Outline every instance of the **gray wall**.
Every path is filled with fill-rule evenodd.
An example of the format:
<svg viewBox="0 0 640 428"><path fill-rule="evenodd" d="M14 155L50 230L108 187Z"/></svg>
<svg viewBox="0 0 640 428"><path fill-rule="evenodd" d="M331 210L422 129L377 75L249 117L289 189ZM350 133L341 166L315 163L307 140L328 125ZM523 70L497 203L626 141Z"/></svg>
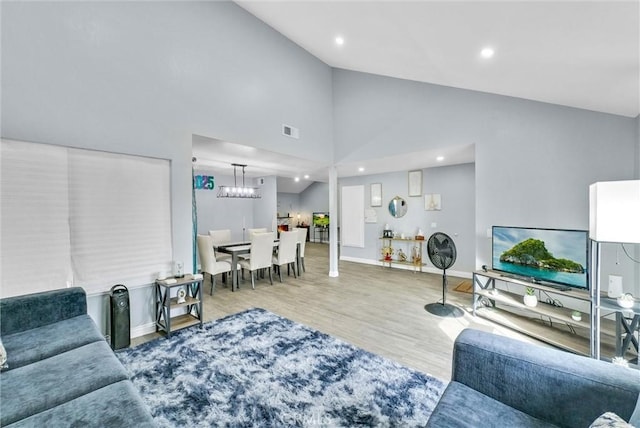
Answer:
<svg viewBox="0 0 640 428"><path fill-rule="evenodd" d="M329 163L332 157L331 71L329 67L233 3L229 2L2 2L2 93L1 118L3 138L63 145L170 159L172 163L171 179L173 251L175 259L184 261L188 270L192 265L191 188L191 134L204 135ZM132 293L132 323L134 327L150 323L152 303L149 290ZM281 135L282 122L301 128L301 139L293 141ZM104 318L101 299L91 306L92 315L100 324ZM327 148L321 152L314 149L319 146Z"/></svg>
<svg viewBox="0 0 640 428"><path fill-rule="evenodd" d="M303 191L300 194L300 211L302 219L311 225L309 232L310 240L314 241L316 237L312 224L312 216L313 212L329 212L329 187L328 183L320 182L314 182ZM320 241L320 234L317 237Z"/></svg>
<svg viewBox="0 0 640 428"><path fill-rule="evenodd" d="M631 179L637 175L636 170L638 140L637 134L638 124L635 119L496 95L403 80L343 70L333 70L335 162L343 162L439 147L474 143L476 148L475 179L475 208L476 268L490 262L491 240L486 237L486 230L496 224L542 227L588 229L588 185L597 181ZM624 271L633 277L633 266L628 264ZM610 264L602 271L605 275L609 273Z"/></svg>
<svg viewBox="0 0 640 428"><path fill-rule="evenodd" d="M297 214L301 211L300 198L300 194L293 193L277 192L277 211L279 216L284 217L288 215L293 218L293 222L297 222Z"/></svg>
<svg viewBox="0 0 640 428"><path fill-rule="evenodd" d="M233 176L218 175L205 169L198 169L194 173L205 175L213 175L215 179L215 188L211 190L195 189L197 208L197 230L199 234L208 234L208 230L223 229L231 230L233 241L240 241L248 238L246 231L243 237L243 229L265 227L271 230L273 218L275 212L272 207L274 206L276 197L275 189L273 185L274 177L263 177L265 183L260 187L261 193L261 199L227 198L217 198L218 186L233 184ZM247 178L247 185L256 186L256 180Z"/></svg>
<svg viewBox="0 0 640 428"><path fill-rule="evenodd" d="M339 179L339 187L365 184L365 208L375 210L377 217L377 223L365 223L365 248L342 247L340 257L348 260L360 260L374 264L380 257L382 244L379 239L386 224L398 234L403 233L407 236L414 236L420 228L427 239L433 232L444 232L453 238L458 252L458 258L452 269L460 273L469 275L475 268L475 183L474 164L457 165L423 169L423 194L440 193L442 200L442 211L426 211L424 207L424 197L408 197L408 171L345 178ZM407 214L401 218L394 218L389 214L388 203L395 195L404 198L408 205ZM382 183L382 207L370 207L370 183ZM434 268L424 255L424 260L430 268ZM397 243L398 249L402 247L402 243ZM407 253L408 246L402 250Z"/></svg>

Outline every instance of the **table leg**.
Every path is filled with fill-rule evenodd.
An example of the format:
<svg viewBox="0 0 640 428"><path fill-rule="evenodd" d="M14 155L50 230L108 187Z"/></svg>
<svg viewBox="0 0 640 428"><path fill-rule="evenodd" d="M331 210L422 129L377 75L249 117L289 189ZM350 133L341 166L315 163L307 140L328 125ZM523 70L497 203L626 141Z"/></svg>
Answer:
<svg viewBox="0 0 640 428"><path fill-rule="evenodd" d="M238 286L239 280L238 275L238 271L237 267L238 263L238 256L236 252L232 252L232 292L235 292Z"/></svg>

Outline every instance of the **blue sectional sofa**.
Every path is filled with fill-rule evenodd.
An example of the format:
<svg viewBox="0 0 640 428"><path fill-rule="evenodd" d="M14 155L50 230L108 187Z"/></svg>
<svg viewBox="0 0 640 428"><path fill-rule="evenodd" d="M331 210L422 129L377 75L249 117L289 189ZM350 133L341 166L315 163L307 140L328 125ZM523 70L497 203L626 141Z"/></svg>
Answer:
<svg viewBox="0 0 640 428"><path fill-rule="evenodd" d="M640 371L554 349L547 348L472 329L466 329L457 338L454 345L452 379L431 416L427 426L437 428L462 427L588 427L605 412L611 412L640 428Z"/></svg>
<svg viewBox="0 0 640 428"><path fill-rule="evenodd" d="M87 313L86 295L82 287L59 290L8 298L0 300L0 336L7 355L6 367L0 373L0 426L15 427L51 427L55 426L110 427L135 427L139 428L155 426L152 417L128 378L127 373Z"/></svg>

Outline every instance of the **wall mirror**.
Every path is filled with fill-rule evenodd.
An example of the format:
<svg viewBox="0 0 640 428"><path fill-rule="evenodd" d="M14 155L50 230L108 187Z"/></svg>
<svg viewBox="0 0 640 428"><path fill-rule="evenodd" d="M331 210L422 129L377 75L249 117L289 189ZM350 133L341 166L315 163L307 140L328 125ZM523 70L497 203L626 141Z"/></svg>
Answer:
<svg viewBox="0 0 640 428"><path fill-rule="evenodd" d="M398 218L403 217L406 213L408 208L407 203L402 197L396 196L390 201L388 206L389 212L393 217Z"/></svg>

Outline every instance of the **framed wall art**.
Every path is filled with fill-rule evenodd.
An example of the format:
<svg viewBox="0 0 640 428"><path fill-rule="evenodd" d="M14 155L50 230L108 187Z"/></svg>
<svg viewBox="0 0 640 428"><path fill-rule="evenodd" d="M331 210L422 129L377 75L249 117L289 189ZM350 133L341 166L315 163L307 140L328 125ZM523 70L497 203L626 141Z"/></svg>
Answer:
<svg viewBox="0 0 640 428"><path fill-rule="evenodd" d="M430 211L437 211L441 210L441 194L425 194L424 196L425 210Z"/></svg>
<svg viewBox="0 0 640 428"><path fill-rule="evenodd" d="M422 170L408 171L408 193L410 197L422 196Z"/></svg>
<svg viewBox="0 0 640 428"><path fill-rule="evenodd" d="M382 206L382 184L380 183L372 183L370 186L370 205L374 207L377 207Z"/></svg>

